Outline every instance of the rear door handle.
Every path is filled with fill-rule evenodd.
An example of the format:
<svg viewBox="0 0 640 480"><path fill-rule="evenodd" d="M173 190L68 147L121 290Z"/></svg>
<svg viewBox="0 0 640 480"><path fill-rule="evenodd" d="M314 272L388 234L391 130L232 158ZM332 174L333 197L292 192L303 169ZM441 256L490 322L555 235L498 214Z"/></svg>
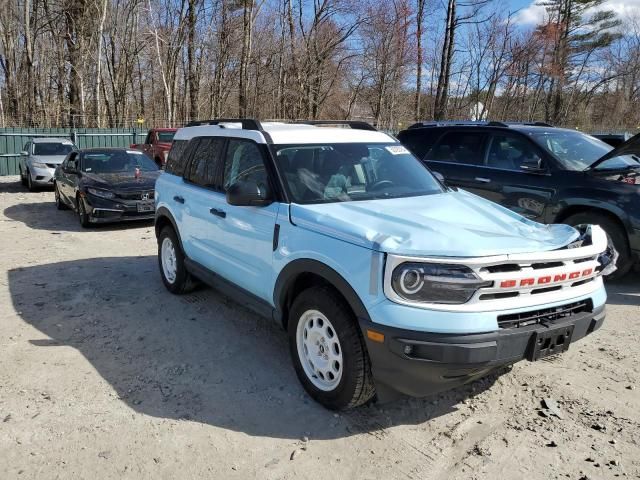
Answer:
<svg viewBox="0 0 640 480"><path fill-rule="evenodd" d="M173 199L177 202L183 204L185 203L185 199L183 197L179 196L174 196Z"/></svg>
<svg viewBox="0 0 640 480"><path fill-rule="evenodd" d="M211 208L210 211L211 214L218 216L222 218L226 218L226 212L223 211L215 208Z"/></svg>
<svg viewBox="0 0 640 480"><path fill-rule="evenodd" d="M475 181L482 183L490 183L491 181L490 179L482 177L477 177L476 176Z"/></svg>

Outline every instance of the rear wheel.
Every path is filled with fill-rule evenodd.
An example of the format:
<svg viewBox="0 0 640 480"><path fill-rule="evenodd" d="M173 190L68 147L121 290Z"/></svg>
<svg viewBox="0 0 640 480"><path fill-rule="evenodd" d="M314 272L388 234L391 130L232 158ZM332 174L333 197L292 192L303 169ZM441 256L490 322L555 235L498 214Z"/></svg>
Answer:
<svg viewBox="0 0 640 480"><path fill-rule="evenodd" d="M597 224L606 232L609 238L619 255L616 266L617 270L607 277L609 279L618 279L626 275L633 266L631 254L626 233L624 230L616 221L604 214L598 213L581 212L570 216L564 220L564 223L574 226L586 224Z"/></svg>
<svg viewBox="0 0 640 480"><path fill-rule="evenodd" d="M185 257L175 232L172 227L167 226L163 228L158 238L158 260L162 279L165 286L171 293L178 294L182 294L187 293L193 290L195 286L195 282L193 278L186 269L184 261Z"/></svg>
<svg viewBox="0 0 640 480"><path fill-rule="evenodd" d="M370 369L370 363L365 344L355 318L345 300L331 288L318 286L310 288L300 293L294 301L290 311L288 327L290 350L297 376L311 397L329 409L339 410L351 408L364 404L374 396L375 392Z"/></svg>

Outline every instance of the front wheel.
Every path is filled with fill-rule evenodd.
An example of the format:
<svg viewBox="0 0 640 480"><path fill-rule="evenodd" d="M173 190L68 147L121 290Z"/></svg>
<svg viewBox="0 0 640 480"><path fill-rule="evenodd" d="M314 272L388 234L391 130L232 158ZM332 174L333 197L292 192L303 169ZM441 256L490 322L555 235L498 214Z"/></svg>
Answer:
<svg viewBox="0 0 640 480"><path fill-rule="evenodd" d="M347 303L337 292L327 287L313 287L301 292L294 301L290 311L288 327L290 351L298 378L311 397L329 409L338 410L351 408L364 404L374 396L375 392L370 369L370 363L365 344L356 320Z"/></svg>
<svg viewBox="0 0 640 480"><path fill-rule="evenodd" d="M58 182L54 183L54 196L56 208L59 210L65 210L68 208L65 204L63 200L61 198L57 183Z"/></svg>
<svg viewBox="0 0 640 480"><path fill-rule="evenodd" d="M77 196L76 202L77 204L77 212L80 224L82 228L89 228L90 224L89 214L86 212L86 208L84 202L80 196Z"/></svg>
<svg viewBox="0 0 640 480"><path fill-rule="evenodd" d="M32 176L29 170L28 169L26 173L27 181L27 187L30 192L34 192L36 191L36 187L34 183L33 182Z"/></svg>
<svg viewBox="0 0 640 480"><path fill-rule="evenodd" d="M20 166L19 172L21 185L26 187L27 185L27 179L21 167Z"/></svg>
<svg viewBox="0 0 640 480"><path fill-rule="evenodd" d="M619 255L618 260L616 264L617 270L605 278L613 280L619 279L625 276L633 266L631 254L626 233L618 223L606 215L595 212L594 213L582 212L573 215L565 219L564 223L574 226L586 224L597 224L605 231Z"/></svg>

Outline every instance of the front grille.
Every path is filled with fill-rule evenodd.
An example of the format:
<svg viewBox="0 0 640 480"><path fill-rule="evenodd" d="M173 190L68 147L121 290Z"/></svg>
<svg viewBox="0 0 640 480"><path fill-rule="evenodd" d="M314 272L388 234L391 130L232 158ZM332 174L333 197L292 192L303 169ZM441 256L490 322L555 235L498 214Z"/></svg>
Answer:
<svg viewBox="0 0 640 480"><path fill-rule="evenodd" d="M500 328L517 328L540 323L553 323L570 317L580 313L593 311L593 305L591 299L580 301L556 307L542 309L514 314L502 315L498 316L498 324Z"/></svg>
<svg viewBox="0 0 640 480"><path fill-rule="evenodd" d="M49 168L53 168L53 169L57 168L58 164L50 163L46 163L46 166Z"/></svg>
<svg viewBox="0 0 640 480"><path fill-rule="evenodd" d="M154 190L147 191L127 192L119 192L116 194L118 198L125 200L142 200L144 195L148 195L148 198L144 199L153 200L154 198Z"/></svg>

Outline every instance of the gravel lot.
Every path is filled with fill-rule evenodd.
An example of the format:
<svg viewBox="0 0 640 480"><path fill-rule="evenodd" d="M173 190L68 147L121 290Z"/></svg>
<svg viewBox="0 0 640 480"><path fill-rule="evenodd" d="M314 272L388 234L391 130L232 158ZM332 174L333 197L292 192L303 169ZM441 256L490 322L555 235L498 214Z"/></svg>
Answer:
<svg viewBox="0 0 640 480"><path fill-rule="evenodd" d="M602 330L575 345L562 357L535 363L522 362L501 374L434 398L405 400L366 407L340 415L325 410L306 397L291 367L284 332L208 288L180 298L166 293L157 270L155 237L151 224L132 224L81 230L74 214L55 210L52 191L29 193L20 187L16 176L0 179L0 478L167 478L263 478L267 479L368 478L640 478L640 284L638 274L609 288L608 317ZM552 409L541 409L543 399L549 398Z"/></svg>

